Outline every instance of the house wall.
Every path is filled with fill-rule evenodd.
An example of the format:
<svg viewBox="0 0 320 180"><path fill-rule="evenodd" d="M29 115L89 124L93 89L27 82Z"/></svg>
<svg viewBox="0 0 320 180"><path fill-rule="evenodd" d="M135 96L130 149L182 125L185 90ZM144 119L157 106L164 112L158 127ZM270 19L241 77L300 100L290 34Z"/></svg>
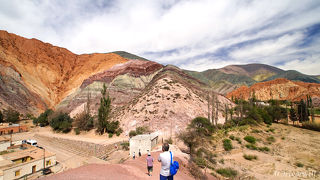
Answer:
<svg viewBox="0 0 320 180"><path fill-rule="evenodd" d="M23 125L19 126L14 126L4 127L0 128L0 135L9 134L12 132L13 133L25 132L28 131L27 126Z"/></svg>
<svg viewBox="0 0 320 180"><path fill-rule="evenodd" d="M35 164L36 166L36 172L42 170L43 168L43 159L37 159L39 160L34 160L30 162L26 163L22 163L13 167L8 168L3 170L3 174L2 179L7 180L17 179L23 177L23 176L28 174L32 174L32 168ZM45 167L50 167L56 164L56 156L52 156L50 157L45 158L45 161L51 160L51 165ZM19 176L15 176L15 172L17 171L20 170L20 174ZM0 180L1 180L1 176L0 175Z"/></svg>
<svg viewBox="0 0 320 180"><path fill-rule="evenodd" d="M7 150L8 147L10 147L10 142L8 141L4 141L6 142L0 142L0 151L4 151Z"/></svg>
<svg viewBox="0 0 320 180"><path fill-rule="evenodd" d="M136 140L130 139L130 156L133 156L133 153L134 151L137 158L139 150L140 149L141 154L146 154L148 151L147 150L151 151L151 142L149 138L148 139Z"/></svg>

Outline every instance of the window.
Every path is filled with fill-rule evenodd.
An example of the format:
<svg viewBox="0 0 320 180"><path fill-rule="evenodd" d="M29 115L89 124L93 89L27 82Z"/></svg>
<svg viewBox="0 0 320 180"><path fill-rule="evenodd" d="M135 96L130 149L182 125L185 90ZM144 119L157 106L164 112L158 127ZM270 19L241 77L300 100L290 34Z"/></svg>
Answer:
<svg viewBox="0 0 320 180"><path fill-rule="evenodd" d="M46 161L46 166L50 166L51 164L51 160L47 160L49 161Z"/></svg>
<svg viewBox="0 0 320 180"><path fill-rule="evenodd" d="M15 172L15 176L20 176L20 170L16 171Z"/></svg>

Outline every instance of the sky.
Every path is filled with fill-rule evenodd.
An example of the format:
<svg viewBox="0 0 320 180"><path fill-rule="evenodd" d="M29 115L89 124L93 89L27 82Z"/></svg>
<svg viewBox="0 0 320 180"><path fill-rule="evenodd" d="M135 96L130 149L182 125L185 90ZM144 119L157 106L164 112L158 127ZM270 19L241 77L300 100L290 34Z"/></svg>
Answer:
<svg viewBox="0 0 320 180"><path fill-rule="evenodd" d="M105 0L49 0L0 0L0 29L28 38L35 38L52 44L56 46L64 47L77 54L92 53L96 52L103 53L121 50L138 55L165 65L172 64L184 69L199 71L220 68L229 65L239 64L260 63L271 65L287 70L296 70L309 75L320 75L320 0L314 0L221 0L115 0L111 1Z"/></svg>

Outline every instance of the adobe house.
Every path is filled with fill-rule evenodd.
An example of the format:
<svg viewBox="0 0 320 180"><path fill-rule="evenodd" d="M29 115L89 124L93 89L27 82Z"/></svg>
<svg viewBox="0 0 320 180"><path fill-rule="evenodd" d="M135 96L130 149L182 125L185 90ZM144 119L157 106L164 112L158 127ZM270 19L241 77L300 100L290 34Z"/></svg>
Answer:
<svg viewBox="0 0 320 180"><path fill-rule="evenodd" d="M7 123L4 123L0 124L0 135L9 134L17 133L21 132L25 132L29 130L28 129L26 125L15 124L11 124L11 125Z"/></svg>
<svg viewBox="0 0 320 180"><path fill-rule="evenodd" d="M45 150L37 147L26 144L15 146L11 146L5 154L0 155L0 180L4 180L19 179L26 178L30 175L40 172L44 167L46 168L54 166L56 163L56 155Z"/></svg>
<svg viewBox="0 0 320 180"><path fill-rule="evenodd" d="M158 143L158 133L152 133L150 134L146 134L134 136L135 137L130 138L129 142L130 144L130 156L133 156L133 152L135 152L135 155L137 158L139 150L140 149L141 154L145 154L152 150Z"/></svg>

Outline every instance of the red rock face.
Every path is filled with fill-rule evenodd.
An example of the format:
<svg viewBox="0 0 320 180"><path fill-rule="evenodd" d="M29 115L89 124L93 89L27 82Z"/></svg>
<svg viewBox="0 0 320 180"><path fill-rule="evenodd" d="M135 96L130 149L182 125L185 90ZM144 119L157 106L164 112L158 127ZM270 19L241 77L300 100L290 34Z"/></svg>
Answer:
<svg viewBox="0 0 320 180"><path fill-rule="evenodd" d="M157 71L163 67L163 65L151 61L135 60L131 60L123 64L119 64L101 73L96 74L92 76L87 79L82 83L81 88L85 87L89 85L95 81L102 81L108 83L110 83L116 76L120 75L129 74L129 75L134 77L145 76L149 75Z"/></svg>
<svg viewBox="0 0 320 180"><path fill-rule="evenodd" d="M235 97L240 98L247 100L252 97L253 91L257 99L265 101L267 100L274 99L283 100L298 101L301 99L306 99L306 96L309 95L313 98L320 99L320 84L312 83L296 82L281 78L270 81L258 83L255 84L250 87L243 86L233 91L226 96L229 98Z"/></svg>
<svg viewBox="0 0 320 180"><path fill-rule="evenodd" d="M22 82L26 88L37 96L50 108L54 107L57 104L65 97L79 87L83 81L94 74L108 69L117 64L127 62L128 60L116 54L111 53L103 54L90 54L78 55L71 52L64 48L53 46L35 39L27 39L4 31L0 31L0 64L4 67L9 67L19 74ZM20 87L16 86L13 91L18 91ZM15 107L14 103L8 106Z"/></svg>

